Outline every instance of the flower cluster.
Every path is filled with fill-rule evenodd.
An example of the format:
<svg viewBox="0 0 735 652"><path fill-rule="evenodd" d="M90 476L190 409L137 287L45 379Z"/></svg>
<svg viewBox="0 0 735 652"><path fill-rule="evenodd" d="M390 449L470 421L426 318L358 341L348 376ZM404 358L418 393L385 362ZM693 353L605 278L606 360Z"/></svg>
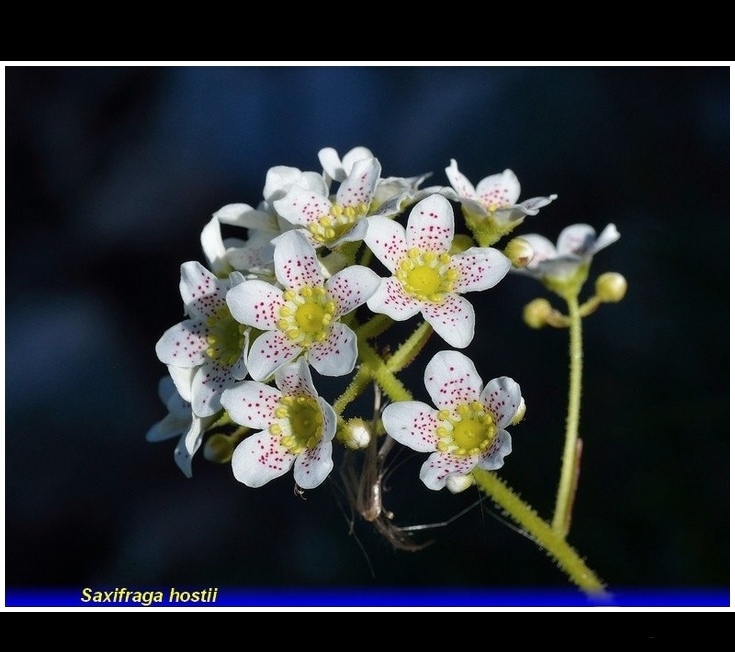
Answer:
<svg viewBox="0 0 735 652"><path fill-rule="evenodd" d="M356 147L340 157L335 148L322 148L317 156L322 169L307 171L279 165L267 170L262 199L255 204L231 203L214 212L200 234L205 263L190 260L182 265L179 288L186 319L168 328L156 344L157 357L168 368L158 390L170 413L146 434L150 442L179 436L174 459L187 476L192 476L192 458L204 442L206 457L230 463L236 480L256 488L292 470L298 490L317 488L333 470L334 443L350 451L383 436L429 456L419 474L427 488L460 491L472 484L474 469L497 470L512 447L508 428L526 409L518 383L502 376L483 385L474 363L465 354L449 349L437 353L425 366L425 384L435 408L413 399L394 374L415 359L431 332L455 349L467 349L475 335L475 308L467 294L487 291L501 282L516 263L507 252L490 246L555 199L556 194L520 201L520 184L511 169L485 178L473 187L452 158L445 171L449 184L422 188L429 173L410 177L384 176L380 162L366 147ZM525 273L544 280L573 266L587 265L592 255L618 237L611 226L594 242L586 225L575 225L561 238L557 249L539 235L526 236L535 256L527 255ZM377 350L374 339L394 323L415 319L425 326L426 337L417 335L387 358ZM373 419L361 420L359 438L345 409L372 380L382 388L385 401ZM332 404L319 394L320 378L345 378L345 393ZM461 213L469 233L461 233L455 215ZM223 229L242 232L240 237L223 237Z"/></svg>
<svg viewBox="0 0 735 652"><path fill-rule="evenodd" d="M186 477L192 477L194 456L229 465L236 481L255 489L292 472L296 494L315 489L336 474L353 509L400 549L419 550L392 522L393 515L382 507L382 485L387 455L397 446L428 454L417 475L428 490L458 493L475 484L558 562L581 588L598 592L603 584L566 543L580 463L577 429L581 391L582 357L581 320L603 304L621 301L628 285L622 275L609 271L596 278L594 294L582 303L578 300L595 255L621 237L612 223L598 235L590 224L573 224L563 229L555 243L538 233L514 235L501 250L493 246L558 198L555 194L522 200L519 180L511 169L487 176L473 186L453 158L445 169L448 185L423 186L429 172L408 177L385 176L381 163L367 147L355 147L342 156L332 147L318 151L319 170L304 170L280 164L266 172L262 198L253 204L231 202L214 212L201 231L202 259L181 264L179 288L185 319L165 329L154 349L167 370L157 388L168 413L147 431L148 442L178 438L173 459ZM518 382L504 375L485 382L468 352L477 330L473 295L491 290L511 273L537 281L566 303L566 313L552 307L546 298L534 299L522 311L527 326L567 328L570 334L569 407L554 519L546 522L495 475L513 448L509 428L523 420L527 408ZM424 388L432 403L417 400L397 374L413 363L423 365ZM371 414L351 413L368 387L375 390ZM416 321L411 335L390 338L393 325ZM425 362L421 351L433 334L442 348Z"/></svg>

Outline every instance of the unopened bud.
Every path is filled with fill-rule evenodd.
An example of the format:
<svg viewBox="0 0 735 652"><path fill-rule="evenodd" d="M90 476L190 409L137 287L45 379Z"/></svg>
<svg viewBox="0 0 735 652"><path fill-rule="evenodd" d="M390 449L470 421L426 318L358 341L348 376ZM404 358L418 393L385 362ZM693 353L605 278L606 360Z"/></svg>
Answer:
<svg viewBox="0 0 735 652"><path fill-rule="evenodd" d="M604 303L612 303L619 302L625 296L627 289L627 281L620 273L609 272L601 275L597 278L595 286L597 297Z"/></svg>
<svg viewBox="0 0 735 652"><path fill-rule="evenodd" d="M465 490L474 484L474 479L472 475L450 474L446 480L446 487L451 493L456 494Z"/></svg>
<svg viewBox="0 0 735 652"><path fill-rule="evenodd" d="M226 435L221 433L217 433L210 436L204 444L203 453L204 458L210 462L222 464L230 462L233 451L233 446L231 438Z"/></svg>
<svg viewBox="0 0 735 652"><path fill-rule="evenodd" d="M363 449L367 447L371 438L371 429L368 423L364 420L360 418L351 418L345 425L342 431L342 441L347 447L353 450Z"/></svg>
<svg viewBox="0 0 735 652"><path fill-rule="evenodd" d="M532 301L525 306L523 312L523 320L530 328L539 329L548 324L547 320L553 309L548 300L539 298Z"/></svg>
<svg viewBox="0 0 735 652"><path fill-rule="evenodd" d="M521 237L516 237L509 242L505 248L504 253L510 260L513 267L517 269L526 267L532 261L535 252L531 244L525 239Z"/></svg>

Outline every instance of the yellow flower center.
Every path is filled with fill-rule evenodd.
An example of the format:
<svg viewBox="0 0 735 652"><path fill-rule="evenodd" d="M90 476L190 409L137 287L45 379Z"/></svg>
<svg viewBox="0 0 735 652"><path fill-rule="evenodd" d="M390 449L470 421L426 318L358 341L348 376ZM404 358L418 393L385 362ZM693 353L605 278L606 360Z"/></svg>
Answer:
<svg viewBox="0 0 735 652"><path fill-rule="evenodd" d="M451 260L450 254L446 252L440 254L430 251L423 252L417 248L408 249L406 257L397 266L395 274L408 294L416 299L435 302L439 302L451 291L458 274L457 270L450 266Z"/></svg>
<svg viewBox="0 0 735 652"><path fill-rule="evenodd" d="M437 428L437 433L439 437L438 450L460 456L474 455L481 453L489 448L495 436L496 428L492 415L486 411L483 405L476 401L471 403L457 406L454 411L446 410L439 411L438 416L440 424Z"/></svg>
<svg viewBox="0 0 735 652"><path fill-rule="evenodd" d="M322 438L323 417L322 412L316 400L309 396L284 396L279 400L279 404L275 411L276 422L270 426L269 431L272 435L280 437L281 444L287 448L293 455L298 455L305 450L314 448Z"/></svg>
<svg viewBox="0 0 735 652"><path fill-rule="evenodd" d="M314 238L320 245L329 246L331 245L351 229L357 220L367 214L369 208L367 204L360 203L354 206L342 206L337 204L333 204L329 214L319 217L317 221L313 222L308 225L308 229Z"/></svg>
<svg viewBox="0 0 735 652"><path fill-rule="evenodd" d="M206 323L208 331L206 336L207 344L206 354L210 359L218 361L225 366L232 366L240 359L243 353L246 326L238 322L233 318L226 305L221 305L215 313L207 318Z"/></svg>
<svg viewBox="0 0 735 652"><path fill-rule="evenodd" d="M326 340L329 334L329 327L335 320L336 303L329 297L323 287L302 287L298 291L288 290L283 293L285 304L280 308L279 313L278 327L286 334L290 341L297 343L304 348L308 348L316 342L320 342Z"/></svg>

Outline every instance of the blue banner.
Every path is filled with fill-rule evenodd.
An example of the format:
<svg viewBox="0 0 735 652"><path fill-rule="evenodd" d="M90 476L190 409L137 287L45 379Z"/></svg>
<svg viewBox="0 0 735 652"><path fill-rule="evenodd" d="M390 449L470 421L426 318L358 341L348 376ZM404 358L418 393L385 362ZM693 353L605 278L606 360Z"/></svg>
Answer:
<svg viewBox="0 0 735 652"><path fill-rule="evenodd" d="M340 588L302 588L164 587L103 587L90 586L75 588L5 588L5 607L119 607L142 608L171 607L435 607L730 607L730 589L692 590L634 590L612 591L609 597L594 598L575 590L551 590L456 588L379 588L350 587Z"/></svg>

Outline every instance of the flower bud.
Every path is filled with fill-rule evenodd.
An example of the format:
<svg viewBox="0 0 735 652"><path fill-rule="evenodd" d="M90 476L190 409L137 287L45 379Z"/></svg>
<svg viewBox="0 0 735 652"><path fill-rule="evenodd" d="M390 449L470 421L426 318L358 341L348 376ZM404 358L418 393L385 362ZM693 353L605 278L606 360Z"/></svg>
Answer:
<svg viewBox="0 0 735 652"><path fill-rule="evenodd" d="M523 312L523 320L530 328L539 329L548 324L547 320L552 311L552 307L547 299L539 298L532 301L525 306Z"/></svg>
<svg viewBox="0 0 735 652"><path fill-rule="evenodd" d="M364 420L360 418L353 418L347 421L347 422L342 430L341 439L345 445L352 450L357 450L366 448L370 442L371 434L371 429L369 424Z"/></svg>
<svg viewBox="0 0 735 652"><path fill-rule="evenodd" d="M446 487L451 493L456 494L465 490L474 484L474 479L472 475L451 474L446 477Z"/></svg>
<svg viewBox="0 0 735 652"><path fill-rule="evenodd" d="M517 269L526 267L532 261L535 252L530 242L521 237L516 237L511 240L505 248L504 253L510 260L513 267Z"/></svg>
<svg viewBox="0 0 735 652"><path fill-rule="evenodd" d="M221 464L228 463L231 459L233 451L233 446L231 438L222 433L217 433L209 437L204 444L203 451L203 455L205 459L211 462Z"/></svg>
<svg viewBox="0 0 735 652"><path fill-rule="evenodd" d="M612 303L619 302L625 296L627 289L627 281L620 273L609 272L601 275L597 278L595 286L597 296L602 303Z"/></svg>

